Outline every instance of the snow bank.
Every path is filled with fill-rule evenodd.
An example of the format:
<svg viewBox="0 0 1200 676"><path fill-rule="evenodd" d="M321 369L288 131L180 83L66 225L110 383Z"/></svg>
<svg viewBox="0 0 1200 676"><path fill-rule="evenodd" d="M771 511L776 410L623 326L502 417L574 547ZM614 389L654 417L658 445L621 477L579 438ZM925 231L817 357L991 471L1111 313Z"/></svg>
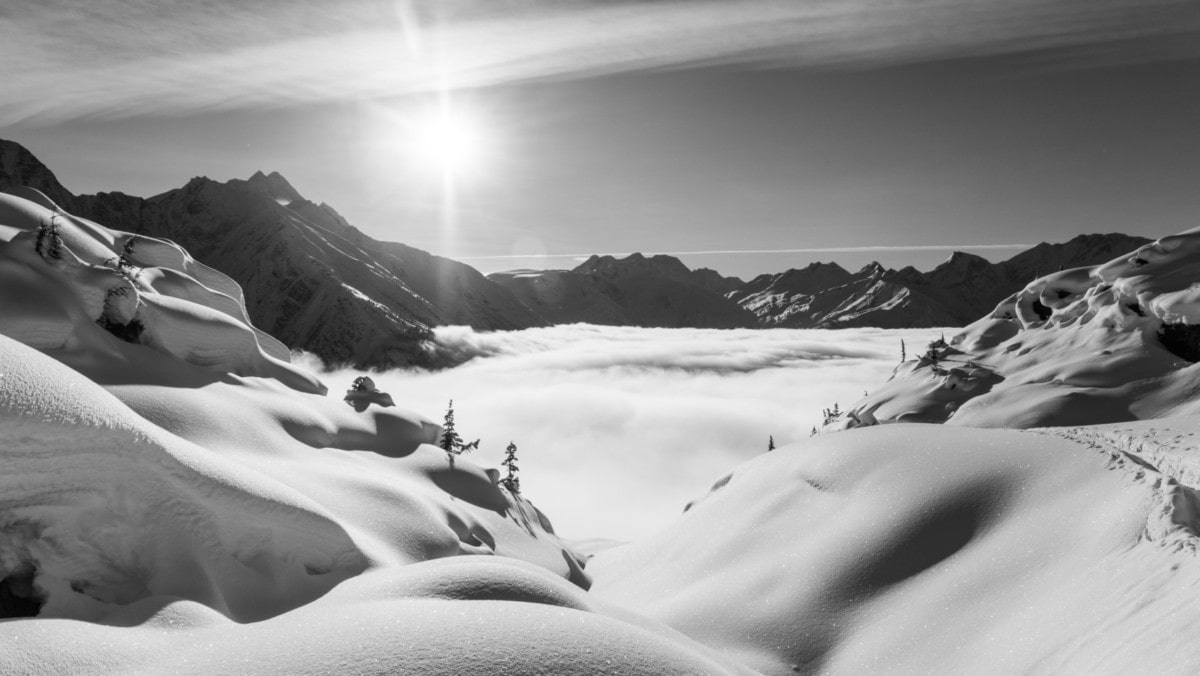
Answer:
<svg viewBox="0 0 1200 676"><path fill-rule="evenodd" d="M1192 672L1200 663L1200 649L1191 638L1200 621L1194 587L1200 579L1194 556L1196 513L1173 478L1139 464L1140 457L1091 437L1058 438L1033 432L968 430L930 425L896 425L822 435L763 455L738 467L660 536L598 553L589 563L594 595L661 621L763 673L1053 673ZM1183 427L1195 431L1198 421L1191 418Z"/></svg>
<svg viewBox="0 0 1200 676"><path fill-rule="evenodd" d="M1200 229L1158 240L1103 265L1061 271L1037 279L944 344L936 341L921 355L898 366L891 380L849 409L832 429L891 422L933 422L982 427L1023 427L1090 424L1150 418L1200 411L1191 383L1197 378L1200 356L1200 242Z"/></svg>
<svg viewBox="0 0 1200 676"><path fill-rule="evenodd" d="M324 386L306 372L292 366L286 350L273 339L267 340L249 324L240 290L230 279L194 261L180 248L165 241L106 230L99 225L67 215L34 190L24 189L22 194L41 198L36 201L0 192L0 221L7 225L8 239L0 243L0 281L11 291L4 296L0 333L37 348L62 353L56 356L78 368L93 355L118 352L135 355L145 347L212 372L274 378L298 390L324 393Z"/></svg>

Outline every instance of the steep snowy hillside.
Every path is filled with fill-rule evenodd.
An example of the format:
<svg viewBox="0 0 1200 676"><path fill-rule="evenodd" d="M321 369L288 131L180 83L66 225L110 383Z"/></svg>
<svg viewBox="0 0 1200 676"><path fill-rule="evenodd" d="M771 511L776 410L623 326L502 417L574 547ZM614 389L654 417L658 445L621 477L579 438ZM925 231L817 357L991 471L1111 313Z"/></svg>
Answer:
<svg viewBox="0 0 1200 676"><path fill-rule="evenodd" d="M1040 277L1003 301L989 314L950 339L912 352L916 358L898 365L891 380L850 409L835 426L854 426L897 421L919 421L990 427L1018 427L1089 424L1151 418L1178 413L1200 412L1197 362L1200 351L1200 229L1154 241L1101 265L1064 270Z"/></svg>
<svg viewBox="0 0 1200 676"><path fill-rule="evenodd" d="M1097 264L1150 241L1143 238L1109 233L1105 235L1081 235L1063 244L1041 244L996 265L978 256L957 251L931 271L923 273L909 266L896 272L873 263L852 275L835 264L814 263L803 269L758 277L728 296L755 314L763 327L834 328L869 326L886 328L960 326L989 311L996 303L1047 271Z"/></svg>
<svg viewBox="0 0 1200 676"><path fill-rule="evenodd" d="M354 228L330 206L306 201L281 175L257 173L248 180L233 180L223 183L197 177L181 188L147 199L115 193L71 197L48 170L16 143L4 142L0 149L0 189L22 185L48 189L81 216L127 231L176 241L200 260L232 277L244 290L250 320L294 349L308 350L331 362L376 367L436 363L437 357L427 350L428 328L438 325L467 325L482 329L510 329L541 325L541 321L506 290L466 265L399 244L377 242Z"/></svg>
<svg viewBox="0 0 1200 676"><path fill-rule="evenodd" d="M3 673L535 673L748 674L739 666L663 625L589 597L581 563L532 503L498 483L498 474L430 445L440 434L438 425L395 407L355 412L311 374L289 363L287 349L249 325L240 290L229 278L197 262L171 242L102 227L63 212L40 192L28 189L0 195L0 506L0 618L4 619Z"/></svg>
<svg viewBox="0 0 1200 676"><path fill-rule="evenodd" d="M548 322L554 324L583 322L597 324L673 328L738 328L755 326L755 318L723 295L742 284L741 280L723 277L710 269L689 270L679 259L664 255L646 256L636 253L622 259L606 256L593 256L573 270L515 271L493 274L489 277L513 292L524 304Z"/></svg>

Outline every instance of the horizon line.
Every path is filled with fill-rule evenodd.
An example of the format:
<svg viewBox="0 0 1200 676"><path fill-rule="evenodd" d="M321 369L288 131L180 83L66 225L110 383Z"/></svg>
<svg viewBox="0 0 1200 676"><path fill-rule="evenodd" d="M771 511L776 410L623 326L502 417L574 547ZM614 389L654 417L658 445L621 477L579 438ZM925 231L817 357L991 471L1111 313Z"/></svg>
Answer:
<svg viewBox="0 0 1200 676"><path fill-rule="evenodd" d="M964 250L969 249L1001 250L1006 249L1021 249L1032 248L1029 244L1015 243L1011 244L932 245L893 245L798 248L774 249L716 250L645 252L595 253L563 253L559 254L543 253L495 255L453 256L455 260L496 260L586 258L597 256L627 257L637 253L646 256L665 255L678 256L701 255L760 255L765 254L863 252Z"/></svg>

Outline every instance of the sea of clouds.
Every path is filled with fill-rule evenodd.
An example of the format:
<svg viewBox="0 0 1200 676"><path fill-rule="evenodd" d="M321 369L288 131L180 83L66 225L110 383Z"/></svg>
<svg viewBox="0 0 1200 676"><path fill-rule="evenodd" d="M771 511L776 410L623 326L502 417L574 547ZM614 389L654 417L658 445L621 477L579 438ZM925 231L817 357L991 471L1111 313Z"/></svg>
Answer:
<svg viewBox="0 0 1200 676"><path fill-rule="evenodd" d="M371 374L380 390L390 392L397 404L441 422L449 400L453 399L457 429L466 440L482 439L474 461L498 468L508 442L517 443L523 493L548 515L561 535L569 538L630 540L668 526L688 502L706 492L712 483L743 461L766 451L770 435L779 447L805 440L821 419L821 410L837 403L844 408L887 380L900 357L900 340L905 339L910 354L941 334L939 329L760 330L653 329L573 325L508 332L477 332L465 327L443 327L435 332L440 348L473 358L458 367L442 371L402 370ZM358 372L342 371L322 374L332 391L349 385Z"/></svg>

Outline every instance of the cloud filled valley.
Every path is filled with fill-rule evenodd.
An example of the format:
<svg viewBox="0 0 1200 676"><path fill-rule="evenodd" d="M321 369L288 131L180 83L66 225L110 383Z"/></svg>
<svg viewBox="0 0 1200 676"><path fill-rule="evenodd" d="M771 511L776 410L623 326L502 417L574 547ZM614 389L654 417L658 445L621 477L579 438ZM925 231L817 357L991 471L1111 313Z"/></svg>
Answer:
<svg viewBox="0 0 1200 676"><path fill-rule="evenodd" d="M435 332L438 348L472 360L445 371L401 370L370 374L380 389L391 394L397 404L440 421L448 400L453 399L459 428L468 439L482 438L476 461L498 467L508 441L518 443L525 492L552 518L559 533L568 537L633 539L663 527L732 466L765 451L771 435L778 446L802 439L823 422L821 411L837 403L844 408L887 379L899 361L902 338L910 351L940 336L939 330L748 330L655 329L571 325L511 332L476 332L464 327L442 327ZM351 383L358 370L321 374L332 390Z"/></svg>

